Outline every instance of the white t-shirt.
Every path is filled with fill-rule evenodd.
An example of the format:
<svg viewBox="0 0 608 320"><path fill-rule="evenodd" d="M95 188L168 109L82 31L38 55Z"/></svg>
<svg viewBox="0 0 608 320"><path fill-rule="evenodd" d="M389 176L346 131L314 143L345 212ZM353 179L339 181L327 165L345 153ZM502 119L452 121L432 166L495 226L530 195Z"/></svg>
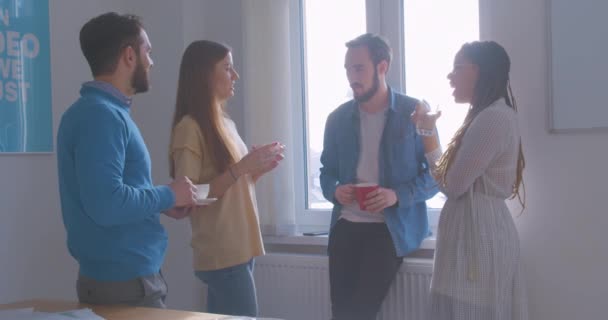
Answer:
<svg viewBox="0 0 608 320"><path fill-rule="evenodd" d="M380 144L386 121L387 113L387 107L381 111L372 113L366 112L359 107L360 121L360 151L357 169L357 183L379 183L379 158ZM383 213L373 213L366 211L360 210L359 203L355 201L351 204L342 207L341 213L340 217L352 222L367 222L384 223L384 218Z"/></svg>

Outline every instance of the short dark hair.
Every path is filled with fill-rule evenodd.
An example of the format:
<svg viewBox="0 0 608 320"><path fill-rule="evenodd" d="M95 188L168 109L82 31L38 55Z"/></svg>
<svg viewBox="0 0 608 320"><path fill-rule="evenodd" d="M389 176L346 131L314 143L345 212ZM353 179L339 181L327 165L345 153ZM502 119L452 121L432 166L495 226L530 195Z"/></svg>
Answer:
<svg viewBox="0 0 608 320"><path fill-rule="evenodd" d="M368 48L371 58L375 66L381 62L381 61L386 60L390 67L392 55L392 50L389 43L387 39L379 35L371 33L367 33L362 35L361 35L354 39L347 42L346 47L350 49L352 48L364 46Z"/></svg>
<svg viewBox="0 0 608 320"><path fill-rule="evenodd" d="M93 18L86 23L80 30L80 43L81 49L90 67L93 77L114 72L117 66L120 55L123 49L128 46L132 46L138 53L142 40L140 34L143 27L141 20L138 16L127 14L121 15L114 12L109 12Z"/></svg>

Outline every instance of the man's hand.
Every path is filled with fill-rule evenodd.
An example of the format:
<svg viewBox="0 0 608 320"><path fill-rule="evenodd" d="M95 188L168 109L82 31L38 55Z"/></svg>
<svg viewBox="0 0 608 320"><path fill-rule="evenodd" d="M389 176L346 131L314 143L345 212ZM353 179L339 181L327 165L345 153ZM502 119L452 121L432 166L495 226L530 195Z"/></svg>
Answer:
<svg viewBox="0 0 608 320"><path fill-rule="evenodd" d="M173 208L168 210L162 213L172 218L177 220L182 219L190 215L191 211L191 208L187 207L175 207Z"/></svg>
<svg viewBox="0 0 608 320"><path fill-rule="evenodd" d="M174 193L175 197L175 207L190 207L195 205L196 201L196 187L192 183L189 178L184 176L176 179L169 185Z"/></svg>
<svg viewBox="0 0 608 320"><path fill-rule="evenodd" d="M378 189L368 193L367 195L367 199L365 202L366 211L374 213L379 213L386 208L392 206L397 203L397 196L394 190L383 188L378 188Z"/></svg>
<svg viewBox="0 0 608 320"><path fill-rule="evenodd" d="M344 184L346 185L341 185L336 188L335 195L334 195L338 202L342 205L347 205L353 203L355 200L355 192L354 185L350 184Z"/></svg>

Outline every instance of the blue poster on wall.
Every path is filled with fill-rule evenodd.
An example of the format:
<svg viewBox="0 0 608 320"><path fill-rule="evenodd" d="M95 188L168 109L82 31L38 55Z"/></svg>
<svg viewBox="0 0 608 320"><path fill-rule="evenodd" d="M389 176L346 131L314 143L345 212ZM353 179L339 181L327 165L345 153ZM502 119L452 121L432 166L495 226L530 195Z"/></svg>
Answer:
<svg viewBox="0 0 608 320"><path fill-rule="evenodd" d="M0 152L51 152L53 148L52 129L52 114L50 60L49 10L49 0L0 0Z"/></svg>

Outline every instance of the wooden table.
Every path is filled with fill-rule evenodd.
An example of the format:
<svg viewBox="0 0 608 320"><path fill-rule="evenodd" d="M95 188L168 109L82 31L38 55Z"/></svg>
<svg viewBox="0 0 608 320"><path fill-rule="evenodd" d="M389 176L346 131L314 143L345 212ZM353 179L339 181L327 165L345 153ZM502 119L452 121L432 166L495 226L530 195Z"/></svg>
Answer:
<svg viewBox="0 0 608 320"><path fill-rule="evenodd" d="M207 320L226 320L232 318L228 316L204 313L164 309L124 306L101 306L82 304L74 302L51 300L30 300L8 304L0 304L0 310L26 308L34 308L35 311L46 312L57 312L85 308L90 308L98 315L108 320Z"/></svg>

